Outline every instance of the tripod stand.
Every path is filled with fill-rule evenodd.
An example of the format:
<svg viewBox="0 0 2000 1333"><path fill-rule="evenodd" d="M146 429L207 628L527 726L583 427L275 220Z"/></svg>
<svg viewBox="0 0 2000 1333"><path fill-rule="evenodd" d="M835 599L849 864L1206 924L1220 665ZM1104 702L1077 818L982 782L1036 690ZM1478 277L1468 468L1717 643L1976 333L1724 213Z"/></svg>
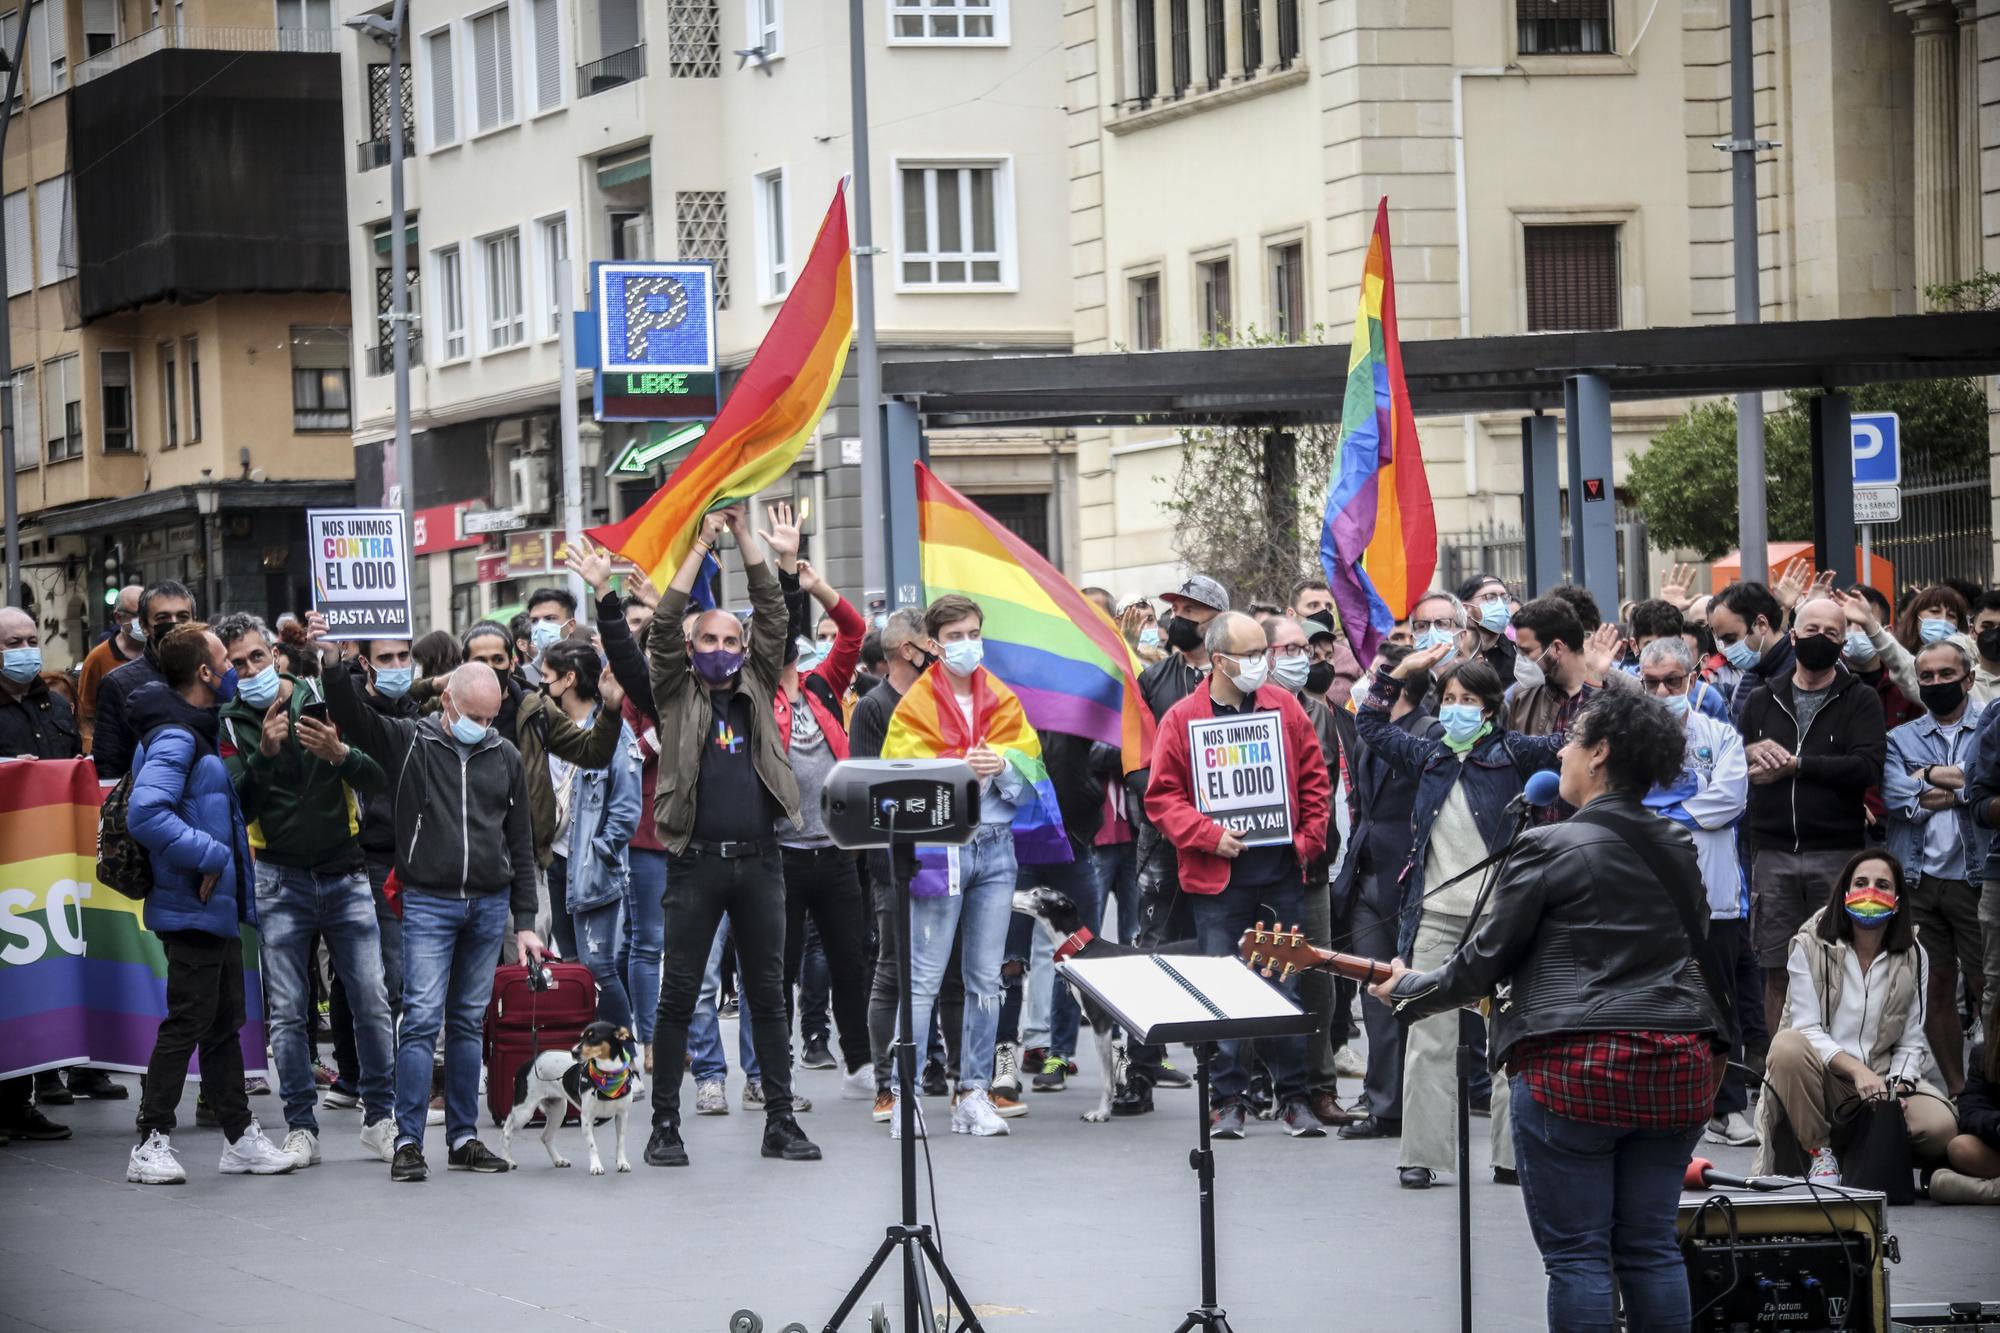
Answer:
<svg viewBox="0 0 2000 1333"><path fill-rule="evenodd" d="M1199 1123L1199 1146L1190 1153L1189 1165L1197 1173L1200 1199L1201 1304L1190 1312L1174 1333L1185 1333L1198 1328L1218 1333L1232 1333L1224 1310L1218 1306L1214 1195L1214 1164L1211 1146L1211 1120L1209 1108L1210 1065L1215 1049L1213 1041L1195 1044L1198 1098L1196 1106Z"/></svg>
<svg viewBox="0 0 2000 1333"><path fill-rule="evenodd" d="M911 880L914 873L914 852L907 846L897 846L888 851L895 904L895 943L899 980L895 1052L901 1201L900 1220L888 1226L882 1243L825 1326L825 1333L835 1333L857 1305L885 1263L894 1253L902 1252L904 1328L913 1331L933 1328L925 1262L935 1269L946 1290L948 1322L954 1306L963 1320L955 1328L961 1332L984 1333L933 1237L931 1225L920 1223L917 1215L915 1058L910 938Z"/></svg>

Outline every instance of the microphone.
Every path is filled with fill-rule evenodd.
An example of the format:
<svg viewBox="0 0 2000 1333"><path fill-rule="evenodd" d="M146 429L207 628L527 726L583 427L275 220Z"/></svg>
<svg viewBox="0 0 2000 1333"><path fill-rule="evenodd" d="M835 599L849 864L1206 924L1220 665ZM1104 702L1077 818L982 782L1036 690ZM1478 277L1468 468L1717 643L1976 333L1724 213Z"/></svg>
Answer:
<svg viewBox="0 0 2000 1333"><path fill-rule="evenodd" d="M1560 798L1560 777L1554 770L1541 770L1529 776L1522 791L1506 807L1508 814L1520 815L1530 808L1544 808L1554 805Z"/></svg>
<svg viewBox="0 0 2000 1333"><path fill-rule="evenodd" d="M1718 1170L1708 1158L1696 1157L1691 1159L1684 1176L1684 1189L1690 1191L1729 1188L1768 1192L1778 1191L1804 1183L1796 1178L1776 1176L1760 1176L1746 1177Z"/></svg>

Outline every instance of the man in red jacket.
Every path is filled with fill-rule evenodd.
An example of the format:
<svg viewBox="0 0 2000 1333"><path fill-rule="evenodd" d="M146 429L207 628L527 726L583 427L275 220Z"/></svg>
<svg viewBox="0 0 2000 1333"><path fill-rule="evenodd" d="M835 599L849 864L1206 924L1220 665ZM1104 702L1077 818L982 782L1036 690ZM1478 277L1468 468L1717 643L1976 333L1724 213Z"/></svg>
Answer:
<svg viewBox="0 0 2000 1333"><path fill-rule="evenodd" d="M1213 666L1205 685L1171 707L1160 720L1145 803L1148 816L1178 852L1180 879L1204 954L1233 955L1241 933L1256 921L1293 923L1304 921L1303 868L1324 853L1331 790L1326 766L1313 725L1289 691L1269 682L1269 650L1265 630L1246 614L1219 614L1205 627L1204 642ZM1323 1137L1324 1131L1308 1104L1304 1037L1270 1041L1271 1074L1284 1123L1292 1137ZM1243 1138L1249 1070L1240 1042L1223 1043L1213 1071L1215 1138ZM1297 977L1283 986L1295 996Z"/></svg>

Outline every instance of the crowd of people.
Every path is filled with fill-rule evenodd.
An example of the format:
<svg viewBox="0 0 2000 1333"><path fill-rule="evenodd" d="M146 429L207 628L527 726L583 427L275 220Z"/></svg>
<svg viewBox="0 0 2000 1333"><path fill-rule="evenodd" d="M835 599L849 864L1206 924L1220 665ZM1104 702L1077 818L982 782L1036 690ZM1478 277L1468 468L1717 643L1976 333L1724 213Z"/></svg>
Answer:
<svg viewBox="0 0 2000 1333"><path fill-rule="evenodd" d="M741 1107L764 1115L763 1156L815 1160L795 1068L838 1070L838 1097L898 1127L891 1060L898 989L889 858L836 848L820 816L820 790L839 761L880 756L914 708L926 709L983 785L982 827L953 857L949 891L913 900L911 968L924 1098L949 1098L952 1133L1001 1136L1075 1074L1082 1013L1052 969L1058 945L1013 906L1018 887L1065 894L1088 929L1148 948L1182 940L1224 955L1253 921L1301 922L1313 943L1396 962L1399 982L1372 994L1318 972L1282 982L1319 1021L1312 1035L1226 1047L1213 1070L1213 1134L1229 1141L1268 1121L1294 1138L1397 1139L1399 1184L1421 1190L1454 1169L1456 1008L1435 1000L1518 967L1480 873L1514 834L1513 804L1537 770L1561 769L1564 798L1530 817L1552 831L1643 816L1699 885L1707 995L1688 988L1675 1018L1566 1009L1554 1034L1515 1011L1477 1034L1507 1076L1479 1071L1471 1097L1490 1124L1493 1178L1532 1186L1554 1120L1589 1121L1590 1105L1552 1093L1579 1054L1553 1037L1640 1032L1653 1059L1697 1060L1678 1101L1701 1114L1660 1134L1758 1148L1759 1166L1833 1179L1856 1103L1900 1104L1933 1200L2000 1203L1995 1006L2000 993L2000 589L1938 583L1901 599L1792 570L1696 596L1679 569L1655 597L1611 610L1569 585L1524 602L1497 576L1425 593L1369 662L1356 659L1325 582L1301 580L1286 603L1236 607L1218 581L1196 573L1157 597L1084 589L1132 649L1158 733L1149 768L1126 774L1116 747L1061 733L1018 733L1013 695L984 663L983 608L963 595L864 615L801 556L799 530L781 504L760 528L741 505L712 514L665 589L584 542L568 558L595 605L558 586L533 591L522 616L404 640L334 641L317 615L216 614L175 581L122 591L109 632L72 676L43 671L36 621L0 608L0 756L94 760L152 870L144 917L167 955L167 1014L139 1094L130 1180L184 1180L175 1139L190 1057L202 1070L195 1117L222 1130L224 1173L281 1174L317 1163L325 1111L358 1109L361 1141L401 1182L424 1179L426 1127L439 1124L450 1169L506 1171L477 1134L485 1014L497 964L553 955L588 967L601 1019L628 1030L651 1087L650 1166L687 1163L685 1081L697 1116L730 1113L720 1015L740 1018ZM1206 812L1191 775L1190 725L1252 712L1277 714L1292 841L1250 843ZM34 1141L69 1133L49 1111L76 1098L126 1098L121 1081L83 1066L0 1083L0 1135ZM244 923L255 924L281 1134L260 1127L241 1055ZM1169 1050L1125 1042L1112 1115L1149 1114L1157 1091L1190 1083ZM1029 746L1049 774L1068 857L1016 857ZM742 556L749 614L695 604L704 561L728 535ZM1529 840L1543 859L1600 833Z"/></svg>

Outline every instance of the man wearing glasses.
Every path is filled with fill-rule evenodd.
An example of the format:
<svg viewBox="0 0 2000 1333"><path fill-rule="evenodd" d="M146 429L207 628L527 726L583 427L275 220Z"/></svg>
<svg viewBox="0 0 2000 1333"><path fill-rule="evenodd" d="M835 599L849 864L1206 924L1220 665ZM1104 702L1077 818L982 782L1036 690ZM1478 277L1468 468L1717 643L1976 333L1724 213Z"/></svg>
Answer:
<svg viewBox="0 0 2000 1333"><path fill-rule="evenodd" d="M1503 683L1515 680L1515 644L1505 634L1513 614L1512 596L1505 583L1495 575L1477 574L1460 585L1457 596L1463 604L1467 622L1477 639L1477 652L1498 672Z"/></svg>

